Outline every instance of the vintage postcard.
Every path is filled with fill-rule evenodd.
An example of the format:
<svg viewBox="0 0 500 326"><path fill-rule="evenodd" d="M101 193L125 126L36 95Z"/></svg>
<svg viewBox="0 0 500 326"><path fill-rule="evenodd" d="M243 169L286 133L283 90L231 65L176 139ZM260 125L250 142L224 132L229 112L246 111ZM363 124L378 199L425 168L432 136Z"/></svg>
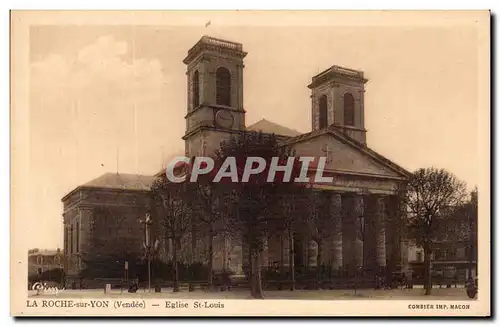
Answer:
<svg viewBox="0 0 500 326"><path fill-rule="evenodd" d="M115 11L11 11L11 315L22 316L490 316L490 11L289 11Z"/></svg>

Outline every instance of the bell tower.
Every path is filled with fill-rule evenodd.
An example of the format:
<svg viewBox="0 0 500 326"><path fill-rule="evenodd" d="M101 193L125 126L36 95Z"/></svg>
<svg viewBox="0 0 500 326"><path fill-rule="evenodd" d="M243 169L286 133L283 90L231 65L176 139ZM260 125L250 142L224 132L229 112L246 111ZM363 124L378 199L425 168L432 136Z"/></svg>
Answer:
<svg viewBox="0 0 500 326"><path fill-rule="evenodd" d="M183 138L185 142L185 154L190 157L195 156L212 155L219 147L221 141L229 137L231 133L236 133L245 129L245 111L243 107L243 60L246 55L241 44L206 36L203 36L188 52L187 56L182 62L187 65L187 97L186 132Z"/></svg>
<svg viewBox="0 0 500 326"><path fill-rule="evenodd" d="M312 78L312 83L308 86L312 91L312 130L318 130L327 128L333 125L339 129L345 134L363 144L366 144L366 132L364 120L364 94L365 90L364 85L368 80L364 78L364 72L337 66L333 66L328 69L320 73Z"/></svg>

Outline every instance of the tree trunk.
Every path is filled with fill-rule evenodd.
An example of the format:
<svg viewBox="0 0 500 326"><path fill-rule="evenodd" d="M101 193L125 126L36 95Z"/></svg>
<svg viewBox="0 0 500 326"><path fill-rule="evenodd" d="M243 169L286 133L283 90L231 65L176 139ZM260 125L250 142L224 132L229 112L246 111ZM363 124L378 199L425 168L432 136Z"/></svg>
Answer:
<svg viewBox="0 0 500 326"><path fill-rule="evenodd" d="M249 243L248 250L248 261L249 267L248 272L249 270L248 278L250 283L250 287L251 295L253 298L255 291L255 283L254 274L254 265L253 252L250 244Z"/></svg>
<svg viewBox="0 0 500 326"><path fill-rule="evenodd" d="M252 297L256 299L263 299L262 283L261 274L261 253L262 252L258 251L253 253L252 266L252 273L253 277L252 278L253 282L252 289Z"/></svg>
<svg viewBox="0 0 500 326"><path fill-rule="evenodd" d="M424 244L424 281L425 295L430 295L432 290L432 285L431 264L431 254L430 245L427 241Z"/></svg>
<svg viewBox="0 0 500 326"><path fill-rule="evenodd" d="M285 272L284 265L284 257L285 259L284 252L284 238L282 234L280 236L280 264L279 269L280 277L280 281L284 279L284 270Z"/></svg>
<svg viewBox="0 0 500 326"><path fill-rule="evenodd" d="M317 256L317 262L316 266L317 270L317 274L318 282L321 282L322 278L322 257L321 250L322 252L323 241L320 239L316 239L318 240L315 240L317 244L317 251L318 249Z"/></svg>
<svg viewBox="0 0 500 326"><path fill-rule="evenodd" d="M294 248L294 238L293 233L290 228L289 231L289 237L288 235L289 241L289 270L291 283L290 290L293 291L295 290L295 263L294 259L295 255Z"/></svg>
<svg viewBox="0 0 500 326"><path fill-rule="evenodd" d="M173 292L179 292L180 290L179 278L178 267L178 239L174 237L173 242L173 261L174 277Z"/></svg>
<svg viewBox="0 0 500 326"><path fill-rule="evenodd" d="M256 284L255 261L253 252L250 248L249 250L249 259L250 269L250 273L249 277L250 281L251 297L255 297L256 291Z"/></svg>
<svg viewBox="0 0 500 326"><path fill-rule="evenodd" d="M191 264L190 268L191 272L190 273L191 279L189 283L189 292L191 292L195 290L195 283L194 285L195 279L194 265L195 263L197 258L195 253L196 253L197 242L196 235L197 237L195 225L192 227L191 240Z"/></svg>
<svg viewBox="0 0 500 326"><path fill-rule="evenodd" d="M469 243L468 254L469 262L468 267L469 271L468 275L469 277L467 278L472 278L472 277L474 266L473 262L474 258L473 251L473 247L472 242L470 245Z"/></svg>
<svg viewBox="0 0 500 326"><path fill-rule="evenodd" d="M209 291L213 291L213 258L214 254L213 245L213 239L214 237L212 231L210 231L209 237L209 241L208 256L209 254L208 261L208 287Z"/></svg>

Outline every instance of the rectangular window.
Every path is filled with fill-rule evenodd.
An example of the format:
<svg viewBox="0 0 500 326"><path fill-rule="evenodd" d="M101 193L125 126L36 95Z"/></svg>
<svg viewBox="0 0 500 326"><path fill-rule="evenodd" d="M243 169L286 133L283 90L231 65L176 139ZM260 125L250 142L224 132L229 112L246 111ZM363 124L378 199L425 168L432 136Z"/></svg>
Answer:
<svg viewBox="0 0 500 326"><path fill-rule="evenodd" d="M421 263L422 261L422 252L417 252L416 256L417 262Z"/></svg>
<svg viewBox="0 0 500 326"><path fill-rule="evenodd" d="M64 251L67 252L68 233L67 227L65 224L64 227Z"/></svg>
<svg viewBox="0 0 500 326"><path fill-rule="evenodd" d="M70 254L74 253L73 252L73 225L71 225L70 228L70 237L69 241L70 247Z"/></svg>
<svg viewBox="0 0 500 326"><path fill-rule="evenodd" d="M79 253L79 243L80 227L79 222L77 222L76 225L76 253Z"/></svg>

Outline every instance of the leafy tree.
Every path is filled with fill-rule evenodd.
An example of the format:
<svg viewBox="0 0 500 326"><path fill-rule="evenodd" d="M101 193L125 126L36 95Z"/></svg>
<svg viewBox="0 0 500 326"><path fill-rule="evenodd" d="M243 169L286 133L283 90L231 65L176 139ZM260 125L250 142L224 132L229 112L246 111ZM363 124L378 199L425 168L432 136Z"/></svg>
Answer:
<svg viewBox="0 0 500 326"><path fill-rule="evenodd" d="M426 289L425 294L430 296L432 287L431 272L431 256L434 243L442 237L446 222L446 218L450 217L449 210L459 206L463 203L466 193L466 188L465 183L459 180L451 173L443 169L429 168L423 168L414 172L410 177L406 190L405 203L408 209L407 224L408 237L414 241L417 245L424 247L424 266L425 270L424 279Z"/></svg>

